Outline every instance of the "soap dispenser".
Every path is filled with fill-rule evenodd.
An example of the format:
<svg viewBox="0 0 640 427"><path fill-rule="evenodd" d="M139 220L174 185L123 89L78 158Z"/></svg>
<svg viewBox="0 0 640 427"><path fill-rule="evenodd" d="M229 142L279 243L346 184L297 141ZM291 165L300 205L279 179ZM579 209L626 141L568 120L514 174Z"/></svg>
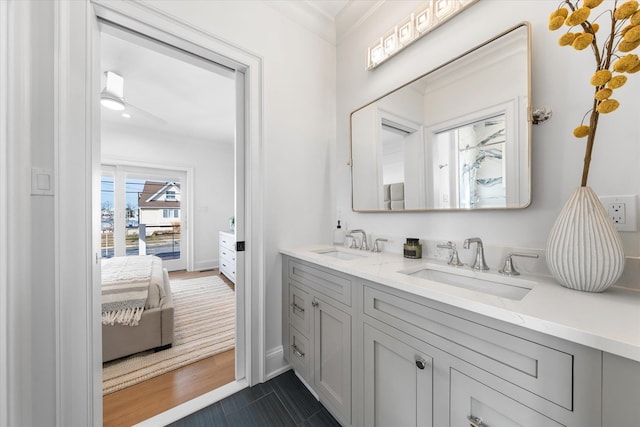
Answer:
<svg viewBox="0 0 640 427"><path fill-rule="evenodd" d="M334 232L334 241L333 241L335 245L340 245L340 246L344 244L345 235L344 231L341 226L341 222L339 219L337 222L337 226Z"/></svg>

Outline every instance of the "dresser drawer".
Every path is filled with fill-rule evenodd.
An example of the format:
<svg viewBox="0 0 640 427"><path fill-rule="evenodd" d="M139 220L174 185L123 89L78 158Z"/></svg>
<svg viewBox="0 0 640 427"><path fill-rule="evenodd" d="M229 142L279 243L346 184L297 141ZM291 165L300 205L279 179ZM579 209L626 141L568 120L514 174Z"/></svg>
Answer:
<svg viewBox="0 0 640 427"><path fill-rule="evenodd" d="M236 242L235 235L233 235L229 233L224 232L220 232L219 235L219 246L235 252L235 246Z"/></svg>
<svg viewBox="0 0 640 427"><path fill-rule="evenodd" d="M399 297L369 286L364 286L364 313L401 330L520 387L569 410L573 410L573 370L574 356L565 352L447 313L431 306Z"/></svg>
<svg viewBox="0 0 640 427"><path fill-rule="evenodd" d="M228 262L226 263L235 265L236 261L236 252L227 248L221 246L219 249L219 255L221 260L223 259Z"/></svg>
<svg viewBox="0 0 640 427"><path fill-rule="evenodd" d="M289 278L309 287L318 293L351 307L353 278L349 276L336 274L334 271L317 267L291 260L289 263Z"/></svg>
<svg viewBox="0 0 640 427"><path fill-rule="evenodd" d="M220 260L220 264L219 268L220 272L226 276L228 278L234 283L235 283L236 278L235 263L230 263L227 261L221 258Z"/></svg>

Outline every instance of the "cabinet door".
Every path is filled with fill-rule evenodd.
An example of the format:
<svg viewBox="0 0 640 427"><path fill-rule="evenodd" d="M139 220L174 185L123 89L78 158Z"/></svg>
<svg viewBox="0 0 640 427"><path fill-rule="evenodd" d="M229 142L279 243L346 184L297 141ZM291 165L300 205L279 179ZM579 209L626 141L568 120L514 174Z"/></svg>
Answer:
<svg viewBox="0 0 640 427"><path fill-rule="evenodd" d="M351 316L330 304L316 297L312 303L314 310L313 340L314 356L314 381L315 389L325 403L339 413L347 424L351 424Z"/></svg>
<svg viewBox="0 0 640 427"><path fill-rule="evenodd" d="M522 404L458 371L451 369L450 418L450 427L548 427L562 427L560 424Z"/></svg>
<svg viewBox="0 0 640 427"><path fill-rule="evenodd" d="M373 427L400 426L410 427L415 426L431 427L433 423L433 360L423 351L412 347L364 323L364 425Z"/></svg>

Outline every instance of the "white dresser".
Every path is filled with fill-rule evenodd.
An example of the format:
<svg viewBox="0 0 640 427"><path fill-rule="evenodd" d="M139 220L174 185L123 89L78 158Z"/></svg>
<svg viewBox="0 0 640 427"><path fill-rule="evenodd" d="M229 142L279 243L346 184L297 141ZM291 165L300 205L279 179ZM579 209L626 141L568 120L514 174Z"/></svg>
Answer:
<svg viewBox="0 0 640 427"><path fill-rule="evenodd" d="M219 271L235 284L236 280L236 249L235 251L236 241L235 234L227 232L219 231Z"/></svg>

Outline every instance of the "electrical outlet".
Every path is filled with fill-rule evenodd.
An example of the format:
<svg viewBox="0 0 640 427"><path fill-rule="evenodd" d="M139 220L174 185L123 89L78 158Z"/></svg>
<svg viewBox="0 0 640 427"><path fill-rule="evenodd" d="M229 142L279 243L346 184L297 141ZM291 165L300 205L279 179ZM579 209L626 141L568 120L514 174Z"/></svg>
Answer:
<svg viewBox="0 0 640 427"><path fill-rule="evenodd" d="M604 196L600 198L601 201L606 210L608 215L612 220L619 231L637 231L636 208L636 195L626 195L624 196Z"/></svg>

